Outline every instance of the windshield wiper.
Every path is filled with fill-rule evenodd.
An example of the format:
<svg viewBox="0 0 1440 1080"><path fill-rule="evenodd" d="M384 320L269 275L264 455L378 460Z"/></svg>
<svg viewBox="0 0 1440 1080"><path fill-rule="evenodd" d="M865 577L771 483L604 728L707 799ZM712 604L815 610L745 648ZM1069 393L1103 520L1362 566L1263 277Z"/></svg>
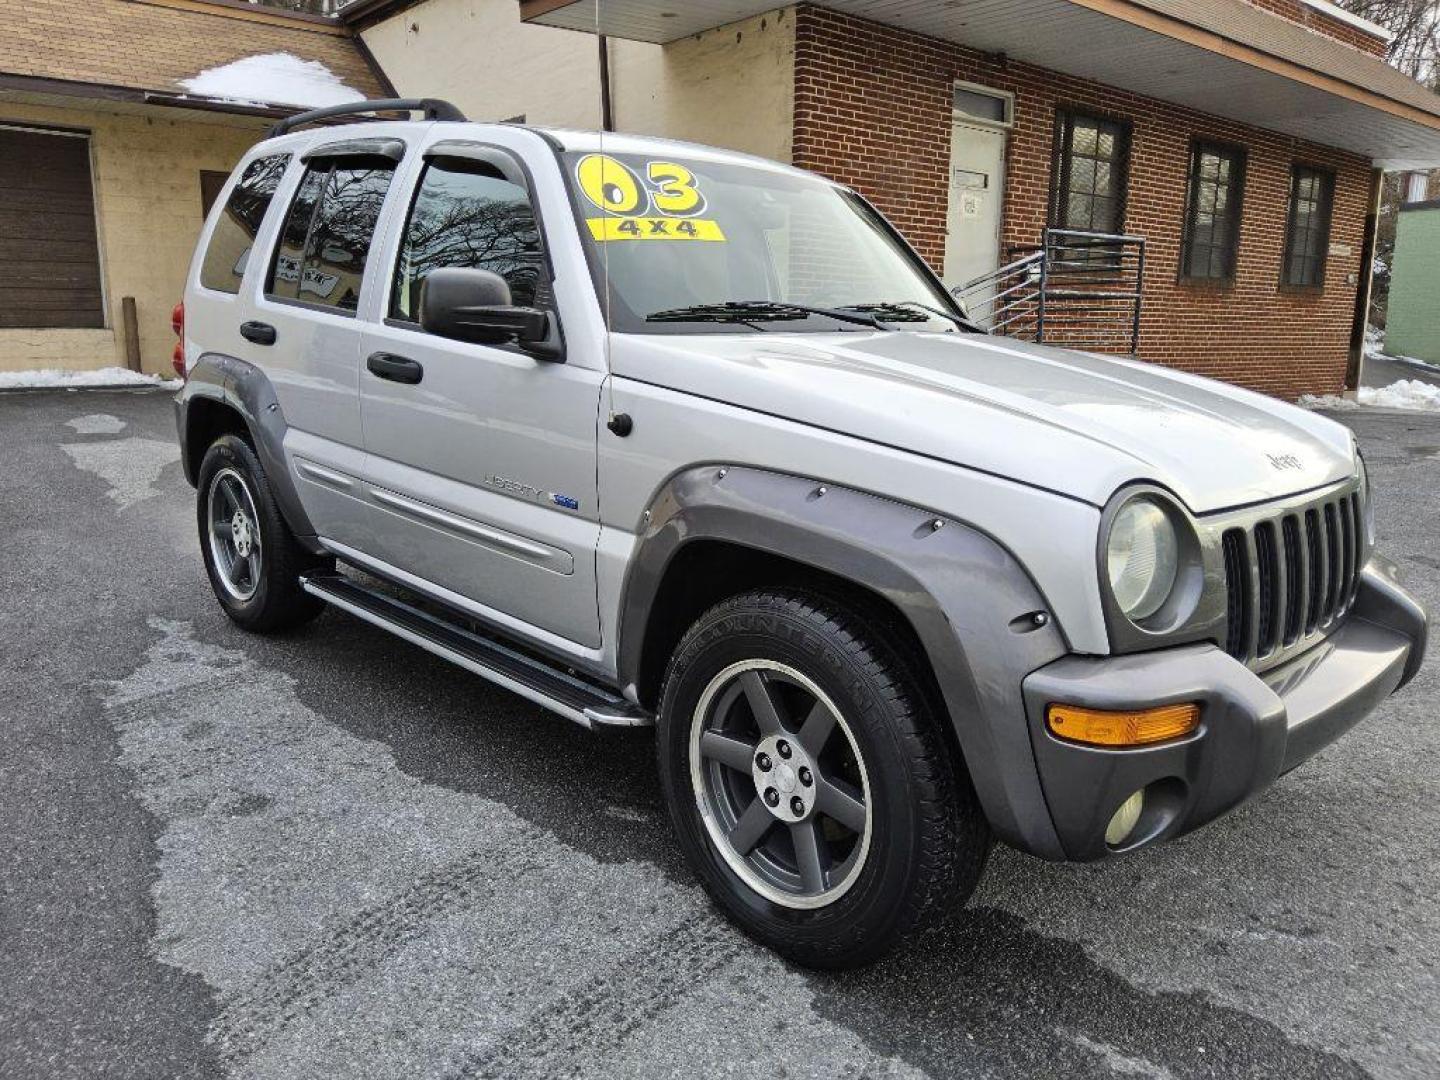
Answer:
<svg viewBox="0 0 1440 1080"><path fill-rule="evenodd" d="M900 301L843 305L844 309L871 314L885 321L903 322L928 321L928 317L913 309L919 309L952 322L963 329L976 332L984 332L979 326L955 313L917 301Z"/></svg>
<svg viewBox="0 0 1440 1080"><path fill-rule="evenodd" d="M875 316L856 310L841 310L779 301L751 300L696 305L654 312L646 316L646 321L653 322L744 322L798 320L816 315L882 330L889 329Z"/></svg>

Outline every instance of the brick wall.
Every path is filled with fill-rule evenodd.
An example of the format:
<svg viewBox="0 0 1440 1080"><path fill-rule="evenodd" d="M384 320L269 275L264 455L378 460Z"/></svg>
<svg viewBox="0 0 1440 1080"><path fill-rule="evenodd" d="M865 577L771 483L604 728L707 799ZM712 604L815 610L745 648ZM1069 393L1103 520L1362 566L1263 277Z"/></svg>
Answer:
<svg viewBox="0 0 1440 1080"><path fill-rule="evenodd" d="M1305 26L1309 29L1383 59L1388 55L1388 45L1386 41L1346 22L1328 15L1298 0L1246 0L1254 6L1269 11L1291 21Z"/></svg>
<svg viewBox="0 0 1440 1080"><path fill-rule="evenodd" d="M1048 213L1052 144L1056 106L1073 106L1125 118L1133 123L1126 231L1146 236L1149 241L1140 352L1148 359L1286 397L1343 389L1356 291L1370 181L1370 164L1363 159L1017 62L1003 63L975 51L822 9L805 7L797 15L794 162L854 187L872 199L935 267L943 261L950 148L951 87L958 78L1016 94L1015 122L1007 152L1002 248L1038 242ZM1236 281L1229 287L1187 285L1177 282L1190 143L1196 136L1244 145L1249 153ZM1293 160L1328 167L1336 172L1332 243L1350 246L1350 255L1330 258L1323 291L1288 291L1279 284L1289 192L1289 170Z"/></svg>

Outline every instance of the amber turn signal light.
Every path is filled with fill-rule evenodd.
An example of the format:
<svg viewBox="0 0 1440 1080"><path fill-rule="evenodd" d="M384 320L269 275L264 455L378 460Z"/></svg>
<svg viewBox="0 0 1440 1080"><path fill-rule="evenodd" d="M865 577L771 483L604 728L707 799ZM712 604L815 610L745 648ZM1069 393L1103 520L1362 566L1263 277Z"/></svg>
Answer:
<svg viewBox="0 0 1440 1080"><path fill-rule="evenodd" d="M1200 707L1192 702L1134 711L1106 711L1052 703L1047 707L1046 718L1049 730L1059 738L1090 745L1109 747L1130 747L1148 745L1182 737L1195 731L1199 724Z"/></svg>

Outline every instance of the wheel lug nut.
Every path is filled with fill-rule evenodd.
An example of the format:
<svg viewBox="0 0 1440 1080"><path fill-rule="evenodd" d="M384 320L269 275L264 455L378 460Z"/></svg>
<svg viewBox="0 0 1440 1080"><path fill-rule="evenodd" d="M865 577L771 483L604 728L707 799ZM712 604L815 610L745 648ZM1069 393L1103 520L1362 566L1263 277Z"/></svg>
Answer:
<svg viewBox="0 0 1440 1080"><path fill-rule="evenodd" d="M758 768L762 771L769 771L772 767L772 762L768 754L762 752L757 755L755 760Z"/></svg>
<svg viewBox="0 0 1440 1080"><path fill-rule="evenodd" d="M798 777L802 785L809 787L813 782L813 778L811 772L808 767L802 766L798 771Z"/></svg>
<svg viewBox="0 0 1440 1080"><path fill-rule="evenodd" d="M776 751L782 759L787 759L791 757L792 751L788 742L784 740L779 740L776 745Z"/></svg>
<svg viewBox="0 0 1440 1080"><path fill-rule="evenodd" d="M765 801L769 806L773 807L777 805L780 797L778 791L772 787L765 789L763 796Z"/></svg>
<svg viewBox="0 0 1440 1080"><path fill-rule="evenodd" d="M790 807L794 815L798 817L803 815L805 809L803 800L797 796L791 798Z"/></svg>

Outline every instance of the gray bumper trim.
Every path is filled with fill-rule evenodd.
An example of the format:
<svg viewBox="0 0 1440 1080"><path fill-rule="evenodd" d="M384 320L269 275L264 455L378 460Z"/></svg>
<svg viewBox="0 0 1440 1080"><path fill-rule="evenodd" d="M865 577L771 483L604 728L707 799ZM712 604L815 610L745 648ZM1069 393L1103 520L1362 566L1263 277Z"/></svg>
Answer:
<svg viewBox="0 0 1440 1080"><path fill-rule="evenodd" d="M1425 611L1394 581L1393 567L1378 558L1365 567L1355 609L1345 624L1314 648L1260 677L1210 644L1111 658L1066 657L1031 674L1024 682L1027 715L1038 771L1055 830L1070 860L1092 860L1188 832L1240 804L1346 732L1412 676L1425 652ZM1106 750L1065 742L1051 735L1044 725L1045 706L1054 701L1105 709L1125 709L1192 701L1202 704L1200 729L1182 740L1134 750ZM1147 806L1130 838L1116 850L1103 841L1106 824L1123 801L1140 788L1147 789Z"/></svg>

